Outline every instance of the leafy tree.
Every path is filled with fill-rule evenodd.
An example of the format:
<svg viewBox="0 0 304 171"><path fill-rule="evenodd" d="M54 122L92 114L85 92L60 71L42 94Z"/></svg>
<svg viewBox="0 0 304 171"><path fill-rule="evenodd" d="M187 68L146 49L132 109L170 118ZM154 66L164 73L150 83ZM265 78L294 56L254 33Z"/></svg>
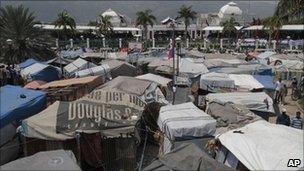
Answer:
<svg viewBox="0 0 304 171"><path fill-rule="evenodd" d="M274 33L276 38L277 37L279 33L279 29L281 28L283 24L283 20L278 16L274 15L275 16L268 17L264 19L263 18L263 22L264 28L268 29L269 39L269 43L271 42L272 36Z"/></svg>
<svg viewBox="0 0 304 171"><path fill-rule="evenodd" d="M147 29L149 25L153 27L155 20L156 22L156 18L152 13L151 15L152 11L149 9L146 10L137 12L136 15L137 15L136 24L138 27L139 25L143 27L144 32L143 34L143 38L147 39L147 30L149 29Z"/></svg>
<svg viewBox="0 0 304 171"><path fill-rule="evenodd" d="M196 19L197 13L191 9L192 7L193 6L188 6L184 5L179 9L178 14L177 20L178 19L182 19L185 25L185 38L188 37L189 37L188 31L188 27L189 27L191 19L193 22Z"/></svg>
<svg viewBox="0 0 304 171"><path fill-rule="evenodd" d="M223 33L228 36L229 39L228 40L230 41L234 35L235 37L237 33L237 28L236 30L235 26L239 26L239 23L237 22L236 21L232 16L229 20L225 20L227 21L221 23L221 25L223 28Z"/></svg>
<svg viewBox="0 0 304 171"><path fill-rule="evenodd" d="M62 27L63 34L64 34L65 39L66 41L69 34L73 34L76 28L76 24L75 20L69 15L69 13L65 10L61 12L57 15L57 19L54 21L55 27L61 28Z"/></svg>
<svg viewBox="0 0 304 171"><path fill-rule="evenodd" d="M1 44L0 45L1 51L0 56L2 61L8 63L12 64L16 64L30 57L38 59L46 59L50 58L54 56L54 52L49 48L50 46L46 43L49 39L46 35L41 33L40 29L33 26L37 23L35 20L34 13L30 12L28 8L24 8L22 5L15 7L9 5L0 9L0 30L1 34L0 39Z"/></svg>
<svg viewBox="0 0 304 171"><path fill-rule="evenodd" d="M97 23L98 31L99 33L104 35L107 36L111 33L112 33L113 29L113 26L110 20L111 20L112 17L107 15L105 16L100 15L99 17L99 21Z"/></svg>

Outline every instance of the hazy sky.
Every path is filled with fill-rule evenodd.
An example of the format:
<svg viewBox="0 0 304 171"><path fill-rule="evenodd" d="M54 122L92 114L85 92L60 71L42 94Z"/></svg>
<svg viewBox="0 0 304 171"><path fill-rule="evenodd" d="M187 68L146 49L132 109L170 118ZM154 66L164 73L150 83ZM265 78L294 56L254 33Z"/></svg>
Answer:
<svg viewBox="0 0 304 171"><path fill-rule="evenodd" d="M36 1L5 1L1 0L1 6L4 6L8 4L17 5L22 4L27 7L34 12L37 19L43 22L51 22L55 20L57 13L65 9L75 18L78 24L87 24L89 20L95 20L98 15L107 9L111 8L116 11L133 19L135 19L135 14L137 11L149 8L152 10L158 21L163 19L168 16L175 17L180 6L184 4L188 5L192 5L194 10L199 13L217 13L221 7L230 1L205 0L197 1ZM270 1L248 1L245 0L241 1L235 1L238 5L243 11L243 13L253 16L262 18L266 16L272 15L276 6L278 1L274 0Z"/></svg>

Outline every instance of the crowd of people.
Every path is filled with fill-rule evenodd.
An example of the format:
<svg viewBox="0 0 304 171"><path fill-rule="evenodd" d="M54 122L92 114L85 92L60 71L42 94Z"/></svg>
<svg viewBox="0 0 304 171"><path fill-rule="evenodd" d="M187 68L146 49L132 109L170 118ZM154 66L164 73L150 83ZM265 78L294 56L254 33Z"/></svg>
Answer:
<svg viewBox="0 0 304 171"><path fill-rule="evenodd" d="M14 66L16 65L0 65L0 86L3 86L7 84L14 85L18 85L22 84L21 82L22 80L22 76L21 78L20 71Z"/></svg>

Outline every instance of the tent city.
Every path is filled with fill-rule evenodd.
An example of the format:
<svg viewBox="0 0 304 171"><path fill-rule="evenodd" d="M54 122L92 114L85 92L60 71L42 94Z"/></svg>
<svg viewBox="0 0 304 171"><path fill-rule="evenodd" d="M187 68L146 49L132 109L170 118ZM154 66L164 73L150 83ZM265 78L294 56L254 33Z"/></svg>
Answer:
<svg viewBox="0 0 304 171"><path fill-rule="evenodd" d="M194 1L60 1L0 1L0 170L47 170L120 171L166 171L271 170L304 170L304 133L303 129L304 103L304 0L278 0Z"/></svg>

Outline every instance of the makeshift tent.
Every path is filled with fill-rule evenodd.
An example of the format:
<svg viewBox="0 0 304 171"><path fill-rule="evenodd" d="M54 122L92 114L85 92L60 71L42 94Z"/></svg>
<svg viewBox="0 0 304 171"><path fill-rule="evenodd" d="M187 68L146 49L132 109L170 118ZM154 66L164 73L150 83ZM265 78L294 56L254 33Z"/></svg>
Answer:
<svg viewBox="0 0 304 171"><path fill-rule="evenodd" d="M265 121L257 121L240 128L227 132L223 134L218 137L222 145L226 148L244 165L250 170L300 170L304 166L303 162L299 163L299 165L295 167L288 167L288 162L292 159L298 159L302 162L304 159L304 150L303 146L304 142L304 135L303 130L301 130L281 125L272 124Z"/></svg>
<svg viewBox="0 0 304 171"><path fill-rule="evenodd" d="M203 63L208 69L222 67L233 67L241 64L245 64L245 61L242 61L238 59L207 59L201 62L203 62Z"/></svg>
<svg viewBox="0 0 304 171"><path fill-rule="evenodd" d="M264 75L252 75L259 83L263 85L264 89L273 90L275 89L275 83L272 76Z"/></svg>
<svg viewBox="0 0 304 171"><path fill-rule="evenodd" d="M213 101L208 103L208 108L206 109L206 113L210 115L217 120L217 126L215 135L218 135L226 132L230 130L242 127L248 124L262 119L262 118L256 115L247 109L245 106L241 105L234 104L230 102L224 102L226 103Z"/></svg>
<svg viewBox="0 0 304 171"><path fill-rule="evenodd" d="M110 59L125 60L128 54L126 53L128 52L109 52L107 58Z"/></svg>
<svg viewBox="0 0 304 171"><path fill-rule="evenodd" d="M236 88L238 88L240 90L246 90L244 91L250 90L263 89L264 87L261 83L256 80L252 75L244 74L229 74L229 78L233 80L235 84Z"/></svg>
<svg viewBox="0 0 304 171"><path fill-rule="evenodd" d="M52 65L57 67L61 67L61 66L63 67L67 65L72 62L73 62L73 60L60 57L56 57L56 58L48 60L49 61L46 61L47 64Z"/></svg>
<svg viewBox="0 0 304 171"><path fill-rule="evenodd" d="M272 68L269 66L268 66L261 64L249 64L247 65L239 65L236 67L231 67L217 68L213 68L209 70L212 72L224 73L231 74L243 74L260 75L272 75Z"/></svg>
<svg viewBox="0 0 304 171"><path fill-rule="evenodd" d="M12 123L10 123L4 126L5 127L0 128L0 169L1 171L1 165L16 159L19 155L20 147L20 143L19 138L16 134L16 126Z"/></svg>
<svg viewBox="0 0 304 171"><path fill-rule="evenodd" d="M173 81L172 80L161 76L149 73L147 74L142 75L135 77L142 80L154 81L152 82L154 82L161 86L167 87L169 82Z"/></svg>
<svg viewBox="0 0 304 171"><path fill-rule="evenodd" d="M4 127L4 126L13 121L17 120L21 120L33 115L39 112L45 108L46 106L46 97L44 92L40 91L31 90L23 88L16 86L7 85L5 86L0 88L1 102L0 124L0 128Z"/></svg>
<svg viewBox="0 0 304 171"><path fill-rule="evenodd" d="M200 80L200 88L204 90L210 91L214 91L219 88L221 89L225 88L226 89L234 89L235 87L235 85L234 80L230 79L228 74L222 73L216 73L212 72L210 73L202 74Z"/></svg>
<svg viewBox="0 0 304 171"><path fill-rule="evenodd" d="M74 76L75 72L86 69L91 68L96 66L96 65L83 59L79 58L78 59L72 62L64 67L64 71L66 75L71 77Z"/></svg>
<svg viewBox="0 0 304 171"><path fill-rule="evenodd" d="M254 93L250 92L235 92L231 93L211 93L206 96L206 100L209 102L214 101L225 103L226 102L231 102L239 105L243 105L245 106L256 114L267 120L268 120L269 116L270 113L274 113L273 103L272 98L267 95L266 93L262 92L258 92Z"/></svg>
<svg viewBox="0 0 304 171"><path fill-rule="evenodd" d="M27 67L36 63L40 63L40 62L32 58L28 59L25 61L19 64L18 65L20 69L23 69Z"/></svg>
<svg viewBox="0 0 304 171"><path fill-rule="evenodd" d="M39 80L47 82L58 80L60 76L60 72L57 68L50 65L39 63L35 63L21 70L20 75L21 73L21 76L29 80Z"/></svg>
<svg viewBox="0 0 304 171"><path fill-rule="evenodd" d="M95 82L101 82L96 80L100 80L100 77L98 76L90 76L88 77L78 78L74 78L61 80L50 82L46 84L39 86L39 89L45 89L56 88L72 86L86 84L90 85L95 84L96 84ZM98 83L100 84L102 83Z"/></svg>
<svg viewBox="0 0 304 171"><path fill-rule="evenodd" d="M41 86L45 84L46 84L46 82L38 80L30 82L23 87L29 89L34 89L34 90L39 88Z"/></svg>
<svg viewBox="0 0 304 171"><path fill-rule="evenodd" d="M132 77L137 75L137 68L132 65L126 62L124 62L116 60L106 60L101 62L101 65L104 65L109 67L110 74L112 78L115 78L119 76L132 76Z"/></svg>
<svg viewBox="0 0 304 171"><path fill-rule="evenodd" d="M182 73L189 74L190 77L195 77L201 74L203 74L209 72L207 68L204 64L200 63L196 63L189 58L181 58L180 61L179 72Z"/></svg>
<svg viewBox="0 0 304 171"><path fill-rule="evenodd" d="M59 57L60 56L66 58L75 58L79 57L84 53L82 49L77 49L79 50L64 50L60 51Z"/></svg>
<svg viewBox="0 0 304 171"><path fill-rule="evenodd" d="M49 151L36 153L35 155L30 156L19 159L6 164L1 166L0 167L1 170L66 170L81 171L80 167L77 164L76 158L75 157L72 151L58 150L54 150L56 151Z"/></svg>
<svg viewBox="0 0 304 171"><path fill-rule="evenodd" d="M108 65L100 65L102 66L98 66L82 70L75 72L75 77L79 77L94 76L106 76L110 69Z"/></svg>
<svg viewBox="0 0 304 171"><path fill-rule="evenodd" d="M170 152L174 147L173 141L180 141L190 139L194 139L199 138L208 137L212 136L215 132L216 122L212 117L196 107L193 103L190 102L177 105L170 105L161 107L158 118L157 122L160 129L165 135L164 142L162 142L163 146L162 148L163 154Z"/></svg>
<svg viewBox="0 0 304 171"><path fill-rule="evenodd" d="M143 170L148 171L161 171L168 170L166 171L173 170L194 170L198 171L215 170L234 170L220 163L208 156L208 154L204 152L198 147L195 144L191 143L186 143L184 144L163 156L155 160L148 166Z"/></svg>

